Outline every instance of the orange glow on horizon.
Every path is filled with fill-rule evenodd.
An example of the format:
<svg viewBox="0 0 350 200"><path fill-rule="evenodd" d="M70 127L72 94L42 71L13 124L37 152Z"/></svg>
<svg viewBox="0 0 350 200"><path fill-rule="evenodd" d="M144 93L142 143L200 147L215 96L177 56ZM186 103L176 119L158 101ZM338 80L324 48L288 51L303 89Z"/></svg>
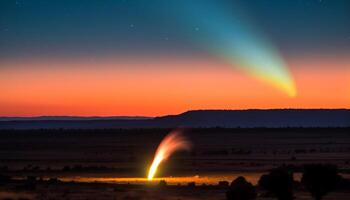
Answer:
<svg viewBox="0 0 350 200"><path fill-rule="evenodd" d="M76 61L62 60L51 61L47 60L37 61L0 61L1 66L0 71L0 116L30 116L53 115L103 116L132 115L155 116L170 114L175 114L194 109L244 109L257 108L261 109L276 108L350 108L350 68L346 68L350 63L350 59L346 56L335 59L324 57L316 58L291 58L287 60L295 80L298 94L295 98L290 98L281 92L246 75L219 61L207 59L188 59L174 58L150 60L110 59L93 61L80 59Z"/></svg>

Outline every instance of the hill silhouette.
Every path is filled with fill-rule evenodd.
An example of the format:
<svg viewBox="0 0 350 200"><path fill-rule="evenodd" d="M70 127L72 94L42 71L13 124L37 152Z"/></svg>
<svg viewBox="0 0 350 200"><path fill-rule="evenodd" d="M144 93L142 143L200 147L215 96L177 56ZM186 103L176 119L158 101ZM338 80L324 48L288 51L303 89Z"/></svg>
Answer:
<svg viewBox="0 0 350 200"><path fill-rule="evenodd" d="M90 118L70 117L69 118L61 117L59 119L53 118L27 118L24 120L15 119L11 120L9 119L0 121L0 129L47 129L64 128L85 129L118 128L172 128L181 127L204 128L216 127L231 128L257 128L261 127L272 128L297 127L350 127L350 110L346 109L275 109L271 110L198 110L188 111L178 115L173 115L150 118L145 118L125 117L121 118L115 117L94 117Z"/></svg>

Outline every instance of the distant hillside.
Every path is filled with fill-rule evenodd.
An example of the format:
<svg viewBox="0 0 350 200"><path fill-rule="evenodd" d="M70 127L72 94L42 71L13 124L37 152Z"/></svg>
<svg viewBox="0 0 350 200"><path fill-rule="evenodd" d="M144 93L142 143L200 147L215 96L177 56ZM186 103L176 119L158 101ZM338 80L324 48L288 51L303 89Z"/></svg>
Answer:
<svg viewBox="0 0 350 200"><path fill-rule="evenodd" d="M153 117L135 116L113 116L105 117L93 116L89 117L73 116L41 116L37 117L0 117L0 121L35 121L40 120L38 121L49 120L94 120L135 120L146 119L150 119Z"/></svg>
<svg viewBox="0 0 350 200"><path fill-rule="evenodd" d="M263 127L273 128L286 127L350 127L350 110L344 109L275 109L273 110L204 110L190 111L177 115L165 116L153 118L136 118L131 117L117 118L90 118L89 120L79 117L66 119L66 118L37 119L6 120L0 121L0 129L21 129L62 128L91 129L114 128L164 128L191 127L195 128L204 127L250 128Z"/></svg>

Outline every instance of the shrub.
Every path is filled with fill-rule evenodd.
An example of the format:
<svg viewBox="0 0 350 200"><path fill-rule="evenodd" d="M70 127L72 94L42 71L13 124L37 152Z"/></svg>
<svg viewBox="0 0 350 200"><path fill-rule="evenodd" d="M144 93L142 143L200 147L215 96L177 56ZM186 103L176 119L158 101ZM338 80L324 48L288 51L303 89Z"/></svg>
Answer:
<svg viewBox="0 0 350 200"><path fill-rule="evenodd" d="M160 180L158 184L158 186L163 187L167 186L167 182L164 180Z"/></svg>
<svg viewBox="0 0 350 200"><path fill-rule="evenodd" d="M247 182L245 178L241 176L237 178L231 183L231 184L226 194L226 196L227 200L252 200L256 198L257 194L254 187L251 183Z"/></svg>
<svg viewBox="0 0 350 200"><path fill-rule="evenodd" d="M280 200L292 200L293 198L293 183L294 183L293 179L293 175L285 169L281 168L278 168L273 170L268 174L262 175L258 183L262 188L274 194Z"/></svg>
<svg viewBox="0 0 350 200"><path fill-rule="evenodd" d="M195 182L189 182L187 185L188 187L193 188L196 186Z"/></svg>
<svg viewBox="0 0 350 200"><path fill-rule="evenodd" d="M301 182L314 198L316 200L321 200L323 196L335 189L338 183L340 183L341 179L341 178L338 174L338 170L336 166L332 165L312 164L314 165L307 165L304 167L304 171Z"/></svg>

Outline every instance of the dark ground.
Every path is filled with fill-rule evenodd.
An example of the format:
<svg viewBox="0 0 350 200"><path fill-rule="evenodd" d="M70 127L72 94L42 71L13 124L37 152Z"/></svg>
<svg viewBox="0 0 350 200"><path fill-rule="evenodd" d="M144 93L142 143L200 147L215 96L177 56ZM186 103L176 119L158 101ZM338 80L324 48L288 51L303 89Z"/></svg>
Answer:
<svg viewBox="0 0 350 200"><path fill-rule="evenodd" d="M14 130L0 131L0 173L21 179L31 175L46 179L54 177L62 178L83 177L145 177L147 169L159 142L171 130L165 129L117 130ZM193 151L177 153L164 164L158 176L192 176L197 175L204 176L209 175L214 177L218 174L236 174L263 173L272 168L284 165L290 165L297 173L305 163L325 163L337 165L342 175L347 178L349 177L350 139L350 130L343 128L315 129L229 129L213 128L211 129L191 129L185 134L193 144ZM19 181L6 186L0 186L0 198L16 195L14 199L22 197L32 199L43 197L43 199L163 199L224 199L225 189L219 187L211 186L190 188L182 186L172 186L160 189L154 186L145 186L99 183L62 183L48 184L44 182L37 183L35 188L23 188L23 181ZM341 190L329 195L326 199L349 199L350 192ZM311 199L308 193L301 189L296 192L297 199Z"/></svg>

